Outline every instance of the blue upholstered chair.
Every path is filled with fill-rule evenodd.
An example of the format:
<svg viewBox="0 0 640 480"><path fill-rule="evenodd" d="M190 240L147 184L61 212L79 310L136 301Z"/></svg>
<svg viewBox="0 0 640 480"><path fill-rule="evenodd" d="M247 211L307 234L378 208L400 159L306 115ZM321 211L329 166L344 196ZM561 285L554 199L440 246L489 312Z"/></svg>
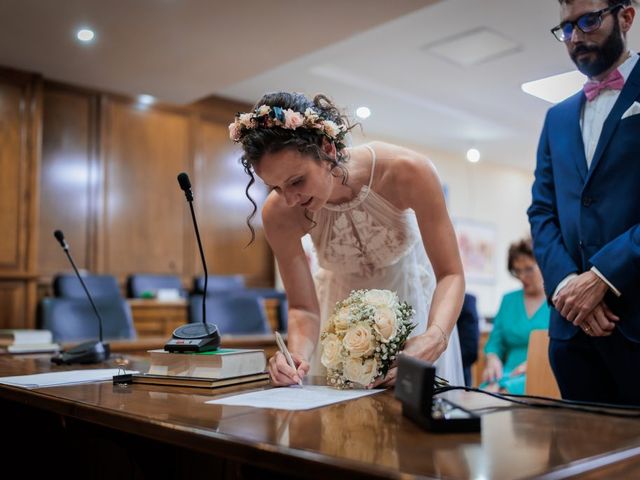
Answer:
<svg viewBox="0 0 640 480"><path fill-rule="evenodd" d="M286 293L272 288L248 288L242 292L249 294L252 294L260 298L268 298L276 299L279 301L278 308L278 331L283 332L287 332L288 326L288 302Z"/></svg>
<svg viewBox="0 0 640 480"><path fill-rule="evenodd" d="M186 296L179 277L175 275L141 274L132 274L127 279L127 296L131 298L142 298L148 293L156 296L158 289L170 289L177 290L182 297Z"/></svg>
<svg viewBox="0 0 640 480"><path fill-rule="evenodd" d="M240 290L245 288L245 281L243 275L209 275L208 280L207 293L210 294L218 292L233 290ZM194 280L193 290L195 294L202 294L204 291L204 276L198 276Z"/></svg>
<svg viewBox="0 0 640 480"><path fill-rule="evenodd" d="M206 299L206 308L207 322L216 324L221 334L263 334L271 332L266 313L261 298L254 295L234 294L226 295L209 295ZM190 319L192 323L202 322L202 303L203 295L196 294L190 296L189 307Z"/></svg>
<svg viewBox="0 0 640 480"><path fill-rule="evenodd" d="M63 342L80 340L99 339L99 323L88 298L63 298L47 297L42 300L40 307L41 328L52 331L54 341ZM136 336L132 318L131 309L124 298L103 298L95 297L94 301L103 321L103 336L104 340L131 339Z"/></svg>
<svg viewBox="0 0 640 480"><path fill-rule="evenodd" d="M91 295L94 299L99 298L121 298L121 292L116 278L111 275L87 275L82 277ZM86 301L86 295L78 278L73 274L61 274L55 276L53 280L53 292L55 297L85 299Z"/></svg>

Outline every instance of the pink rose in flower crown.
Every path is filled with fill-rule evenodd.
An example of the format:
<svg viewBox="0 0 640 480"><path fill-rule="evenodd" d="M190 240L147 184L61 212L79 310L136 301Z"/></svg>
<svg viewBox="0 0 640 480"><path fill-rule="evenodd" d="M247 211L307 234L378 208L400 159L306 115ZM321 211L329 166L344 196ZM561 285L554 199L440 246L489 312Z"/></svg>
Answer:
<svg viewBox="0 0 640 480"><path fill-rule="evenodd" d="M284 128L289 129L295 130L303 125L304 121L303 115L300 113L289 109L283 111L285 120L284 124Z"/></svg>
<svg viewBox="0 0 640 480"><path fill-rule="evenodd" d="M234 122L229 125L229 134L231 139L236 142L240 140L242 127L240 123Z"/></svg>

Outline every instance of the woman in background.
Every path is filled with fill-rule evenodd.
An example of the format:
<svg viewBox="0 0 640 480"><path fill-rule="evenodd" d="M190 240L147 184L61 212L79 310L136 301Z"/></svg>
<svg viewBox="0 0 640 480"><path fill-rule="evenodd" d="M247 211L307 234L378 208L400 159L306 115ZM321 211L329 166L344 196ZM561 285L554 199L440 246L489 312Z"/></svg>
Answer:
<svg viewBox="0 0 640 480"><path fill-rule="evenodd" d="M526 363L529 337L531 330L548 329L550 312L543 287L543 278L534 257L530 238L511 244L508 255L508 266L510 273L522 283L523 288L505 295L494 321L494 326L484 350L486 357L486 365L482 378L484 383L480 387L494 391L504 391L516 394L524 394L527 364Z"/></svg>

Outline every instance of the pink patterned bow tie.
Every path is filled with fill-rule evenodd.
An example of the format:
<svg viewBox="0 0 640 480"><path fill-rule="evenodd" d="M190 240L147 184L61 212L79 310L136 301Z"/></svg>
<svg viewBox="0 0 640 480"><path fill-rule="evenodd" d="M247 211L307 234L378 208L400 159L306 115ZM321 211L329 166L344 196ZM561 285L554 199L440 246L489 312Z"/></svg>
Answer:
<svg viewBox="0 0 640 480"><path fill-rule="evenodd" d="M608 89L617 90L621 90L624 85L624 78L617 68L609 74L605 79L600 82L592 80L586 82L583 87L584 92L588 101L592 101L600 94L602 90Z"/></svg>

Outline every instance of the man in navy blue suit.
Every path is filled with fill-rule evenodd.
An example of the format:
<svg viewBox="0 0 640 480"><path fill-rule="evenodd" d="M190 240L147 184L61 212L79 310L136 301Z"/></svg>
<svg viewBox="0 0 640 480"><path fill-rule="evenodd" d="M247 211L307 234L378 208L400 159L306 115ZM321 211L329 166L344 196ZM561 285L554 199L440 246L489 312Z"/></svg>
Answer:
<svg viewBox="0 0 640 480"><path fill-rule="evenodd" d="M630 0L560 0L561 23L551 31L564 44L577 68L589 78L584 90L548 110L540 140L531 205L528 211L534 242L534 252L543 274L546 293L553 306L550 325L550 361L563 397L568 399L640 405L640 195L640 69L638 54L627 49L626 35L633 23L635 11Z"/></svg>

